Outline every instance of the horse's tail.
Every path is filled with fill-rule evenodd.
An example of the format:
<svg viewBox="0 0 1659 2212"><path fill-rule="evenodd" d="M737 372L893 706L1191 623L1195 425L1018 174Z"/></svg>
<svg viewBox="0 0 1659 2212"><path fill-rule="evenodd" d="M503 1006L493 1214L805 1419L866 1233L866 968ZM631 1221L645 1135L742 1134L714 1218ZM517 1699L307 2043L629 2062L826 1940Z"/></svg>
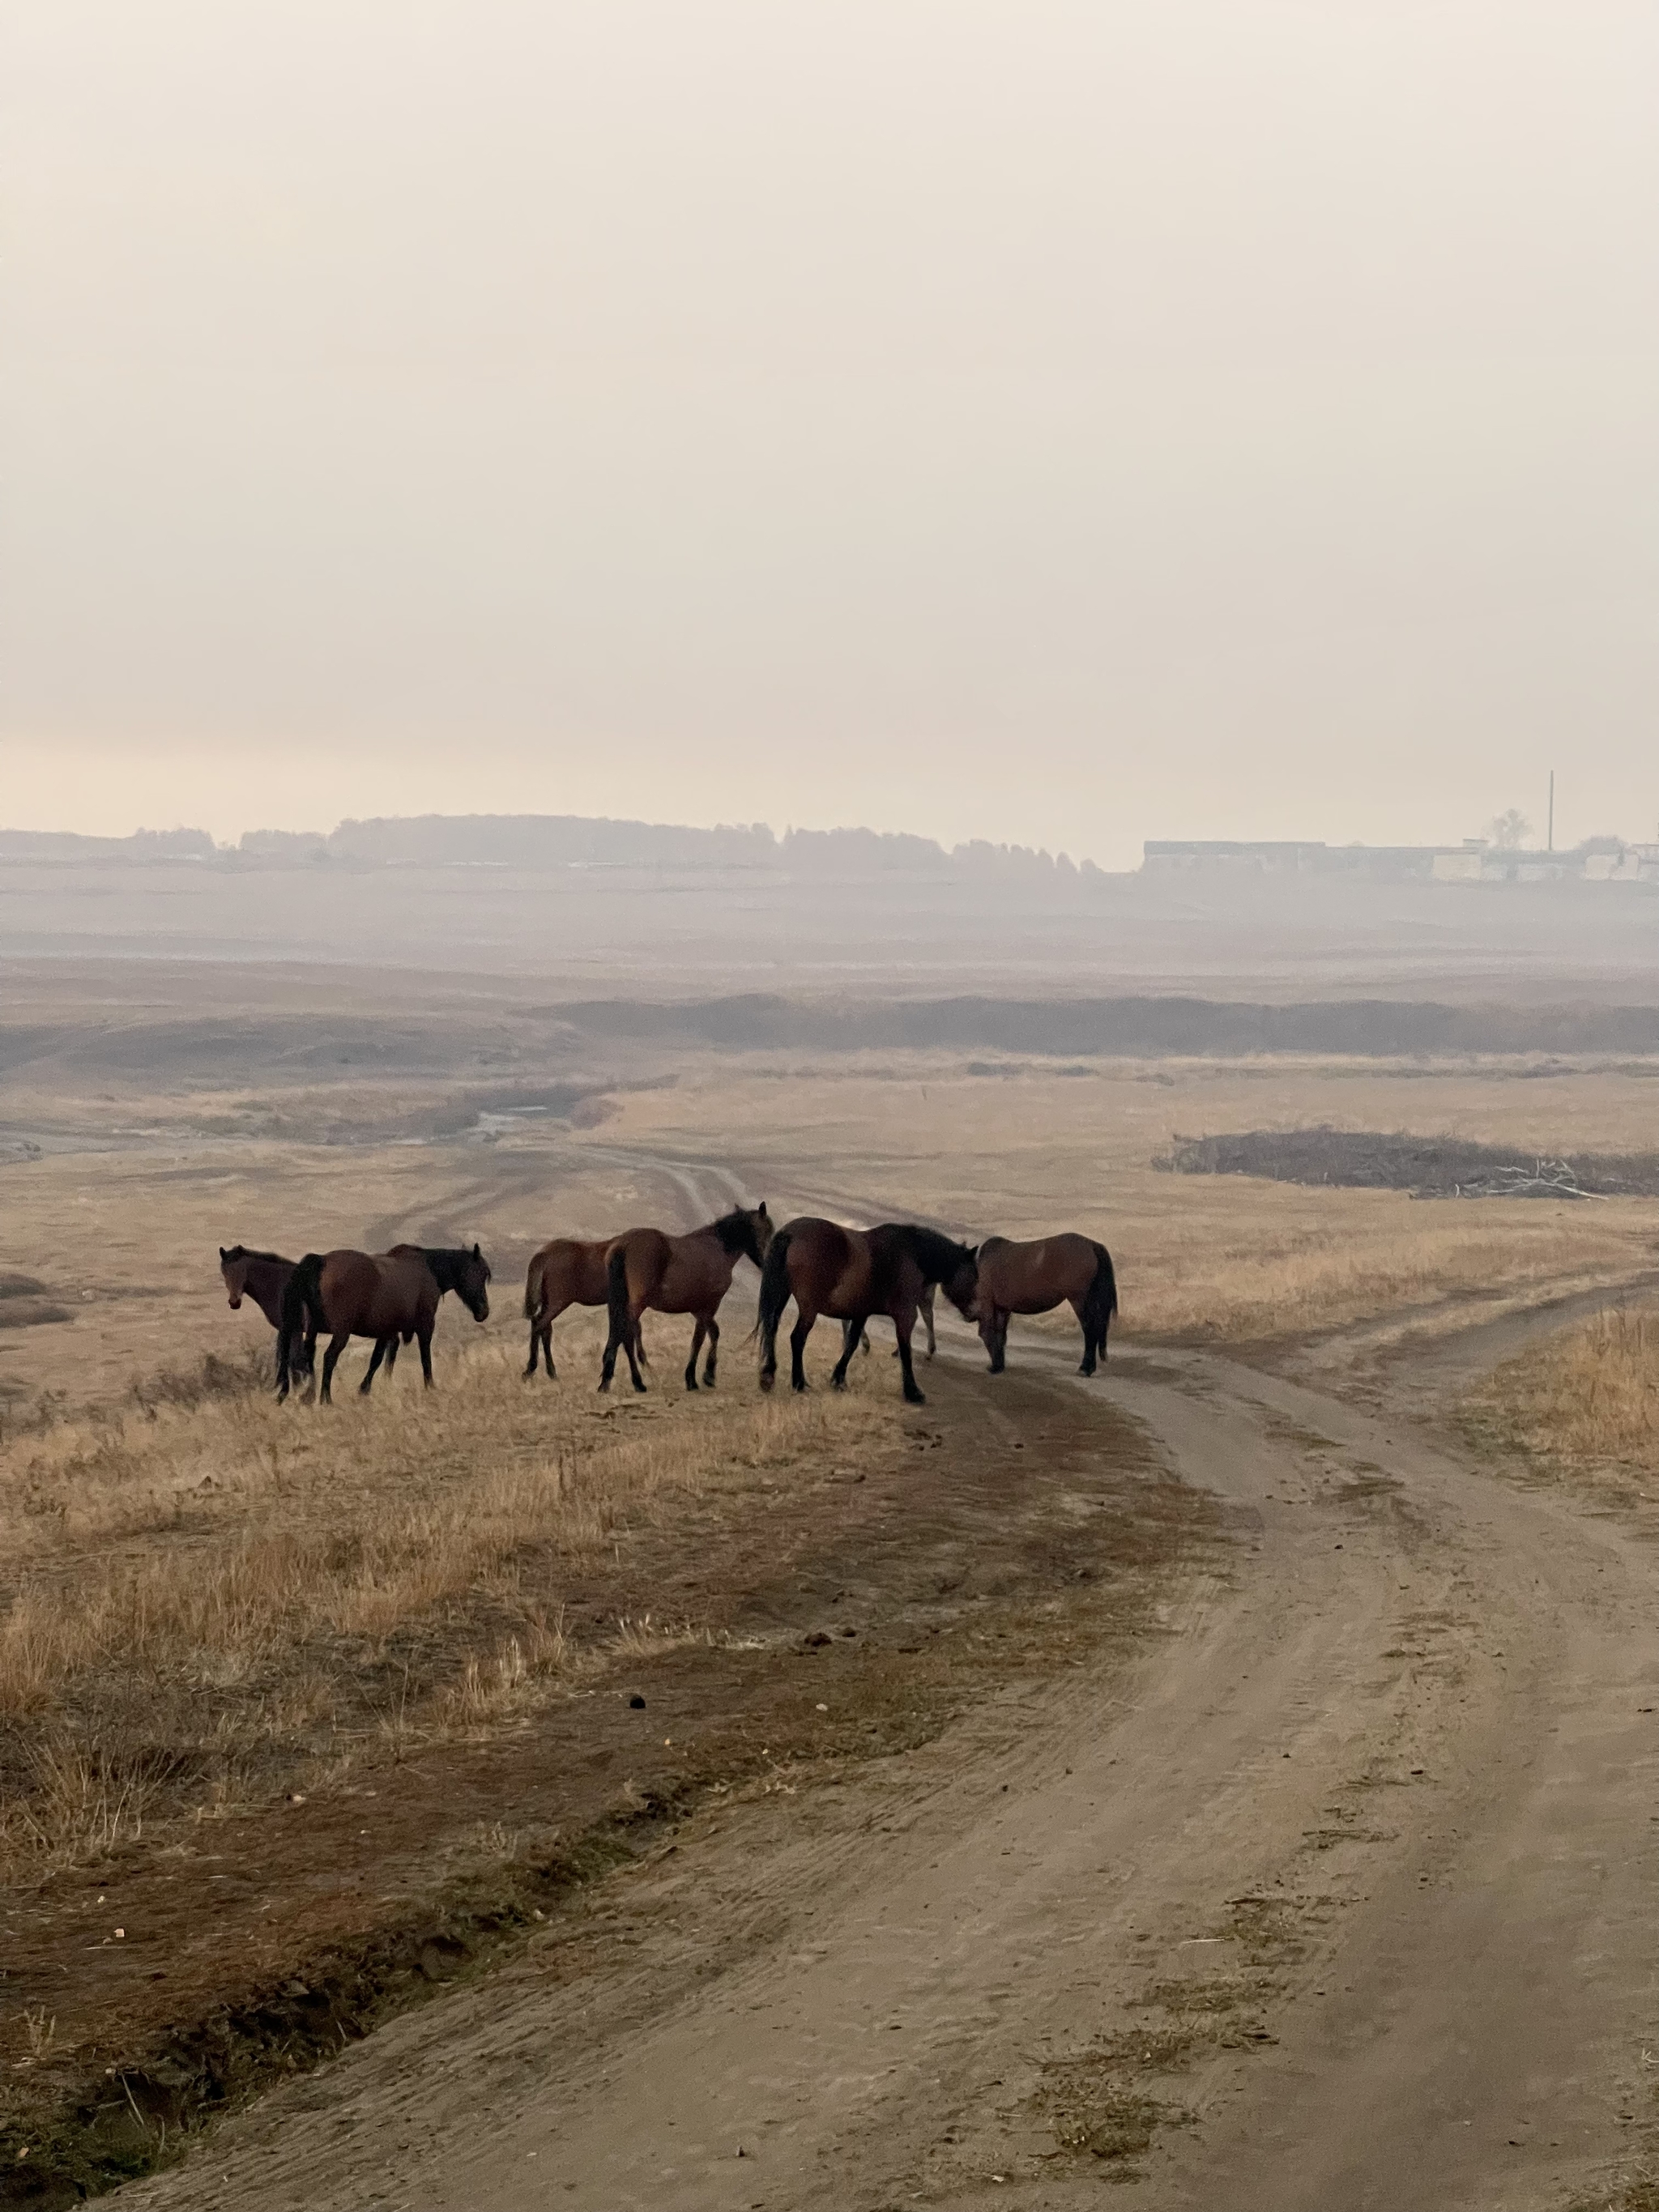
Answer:
<svg viewBox="0 0 1659 2212"><path fill-rule="evenodd" d="M1085 1328L1090 1346L1104 1356L1109 1324L1118 1310L1115 1271L1109 1254L1103 1243L1092 1243L1097 1259L1095 1273L1085 1301Z"/></svg>
<svg viewBox="0 0 1659 2212"><path fill-rule="evenodd" d="M632 1333L627 1270L627 1253L625 1244L618 1243L611 1252L607 1263L608 1303L611 1346L627 1346Z"/></svg>
<svg viewBox="0 0 1659 2212"><path fill-rule="evenodd" d="M544 1283L544 1261L542 1255L538 1253L532 1258L527 1270L523 1309L525 1318L533 1322L538 1320L543 1303Z"/></svg>
<svg viewBox="0 0 1659 2212"><path fill-rule="evenodd" d="M775 1367L775 1340L777 1328L791 1295L788 1261L791 1236L787 1230L778 1230L770 1239L763 1261L755 1333L759 1335L763 1372Z"/></svg>
<svg viewBox="0 0 1659 2212"><path fill-rule="evenodd" d="M325 1320L320 1285L324 1256L312 1252L297 1262L283 1289L277 1347L278 1398L287 1395L292 1355L297 1342L302 1348L308 1312L320 1328Z"/></svg>

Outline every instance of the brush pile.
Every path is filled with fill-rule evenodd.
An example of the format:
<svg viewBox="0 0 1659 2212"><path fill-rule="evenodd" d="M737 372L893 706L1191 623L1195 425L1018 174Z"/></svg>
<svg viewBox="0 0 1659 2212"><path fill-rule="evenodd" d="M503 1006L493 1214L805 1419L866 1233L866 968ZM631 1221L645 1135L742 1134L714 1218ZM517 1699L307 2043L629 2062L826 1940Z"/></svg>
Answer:
<svg viewBox="0 0 1659 2212"><path fill-rule="evenodd" d="M1198 1137L1174 1136L1168 1152L1152 1161L1156 1169L1172 1173L1243 1175L1304 1185L1404 1190L1419 1198L1541 1198L1575 1200L1619 1195L1659 1195L1659 1154L1551 1157L1455 1138L1340 1130L1323 1125L1316 1127Z"/></svg>

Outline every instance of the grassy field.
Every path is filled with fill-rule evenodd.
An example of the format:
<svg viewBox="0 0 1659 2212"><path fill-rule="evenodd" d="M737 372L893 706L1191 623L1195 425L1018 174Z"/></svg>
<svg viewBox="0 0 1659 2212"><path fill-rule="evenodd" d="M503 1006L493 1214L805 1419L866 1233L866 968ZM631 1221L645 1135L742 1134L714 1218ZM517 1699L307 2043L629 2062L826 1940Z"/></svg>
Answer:
<svg viewBox="0 0 1659 2212"><path fill-rule="evenodd" d="M601 1127L520 1121L491 1141L313 1146L203 1138L64 1152L0 1169L7 1201L0 1269L39 1287L0 1302L0 1413L118 1401L137 1379L209 1353L233 1361L266 1332L252 1310L228 1314L216 1279L216 1247L238 1242L284 1250L483 1240L496 1270L490 1338L517 1334L517 1290L529 1252L554 1233L595 1236L637 1219L694 1226L689 1202L665 1168L714 1161L779 1218L804 1209L871 1219L924 1214L973 1237L1076 1226L1105 1240L1117 1258L1125 1336L1256 1339L1297 1334L1408 1310L1426 1327L1487 1304L1631 1277L1659 1260L1659 1201L1416 1201L1406 1194L1158 1174L1151 1164L1176 1133L1310 1124L1455 1133L1551 1151L1639 1148L1650 1141L1656 1085L1645 1067L1316 1061L1037 1064L965 1062L944 1055L799 1062L757 1054L684 1060L663 1087L620 1093ZM439 1360L469 1322L445 1318Z"/></svg>
<svg viewBox="0 0 1659 2212"><path fill-rule="evenodd" d="M1463 1418L1473 1436L1488 1447L1569 1478L1614 1487L1650 1502L1659 1491L1659 1306L1639 1304L1610 1310L1562 1331L1524 1356L1501 1364L1466 1401Z"/></svg>
<svg viewBox="0 0 1659 2212"><path fill-rule="evenodd" d="M458 1355L433 1396L398 1386L320 1414L275 1406L260 1359L160 1378L141 1407L55 1422L13 1441L0 1464L0 1528L13 1589L0 1634L0 1716L9 1773L0 1839L9 1878L74 1863L181 1813L198 1818L280 1793L340 1784L357 1759L484 1730L526 1712L541 1693L712 1630L676 1614L672 1590L647 1589L599 1634L568 1635L557 1593L575 1569L653 1529L685 1526L757 1480L781 1480L803 1460L867 1448L890 1413L862 1373L845 1400L656 1392L646 1402L521 1383L507 1346L483 1343ZM598 1316L583 1317L584 1353L597 1358Z"/></svg>
<svg viewBox="0 0 1659 2212"><path fill-rule="evenodd" d="M379 1105L338 1098L341 1142L313 1145L162 1129L169 1102L125 1099L103 1150L86 1099L65 1148L6 1164L0 1267L0 1881L50 1972L87 1978L52 1980L0 2021L19 2113L44 2112L189 2005L211 2006L233 1945L238 1990L285 1975L319 1942L375 1942L395 1897L410 1929L445 1888L466 1836L502 1862L523 1855L496 1808L519 1802L545 1835L580 1833L702 1735L699 1787L824 1743L835 1717L802 1669L865 1667L850 1711L889 1715L865 1749L939 1716L1012 1637L1028 1663L1069 1664L1067 1638L1121 1633L1203 1533L1203 1502L1164 1483L1103 1388L1047 1455L1053 1479L1011 1518L1002 1463L1049 1414L1012 1372L990 1419L949 1365L923 1370L927 1413L905 1413L883 1338L845 1397L761 1398L744 1342L756 1278L738 1271L714 1395L680 1389L688 1324L649 1319L653 1392L594 1394L602 1317L569 1315L555 1329L559 1382L523 1382L522 1267L547 1237L708 1218L693 1173L790 1212L933 1218L969 1237L1079 1227L1113 1248L1127 1344L1325 1337L1358 1322L1446 1327L1478 1311L1638 1277L1659 1258L1659 1201L1419 1203L1404 1194L1158 1173L1152 1163L1174 1133L1312 1123L1450 1132L1556 1152L1644 1145L1656 1091L1645 1068L1188 1062L1079 1064L753 1054L684 1058L658 1088L618 1091L593 1127L520 1120L442 1141L385 1142ZM227 1309L216 1247L382 1248L481 1239L495 1270L486 1328L446 1304L429 1396L410 1359L365 1402L349 1389L368 1352L353 1350L332 1412L270 1399L270 1331L253 1308ZM1652 1469L1655 1321L1614 1316L1494 1384L1491 1431L1534 1454ZM183 1959L192 1923L167 1881L225 1882L243 1873L189 1963L141 1967L128 1938L143 1917ZM319 1868L374 1850L358 1888L318 1901ZM319 1846L289 1839L295 1808L331 1829ZM1083 1498L1097 1580L1074 1579ZM836 1346L826 1325L808 1355L821 1384ZM626 1686L649 1679L649 1717L636 1727ZM88 1950L108 1893L125 1917ZM987 1575L983 1599L960 1595L964 1559Z"/></svg>

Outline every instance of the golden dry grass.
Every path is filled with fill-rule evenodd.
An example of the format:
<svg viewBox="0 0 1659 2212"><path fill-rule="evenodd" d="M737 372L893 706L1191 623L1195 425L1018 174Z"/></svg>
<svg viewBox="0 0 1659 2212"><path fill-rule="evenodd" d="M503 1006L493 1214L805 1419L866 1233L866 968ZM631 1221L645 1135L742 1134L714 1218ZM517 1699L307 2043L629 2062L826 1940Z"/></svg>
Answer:
<svg viewBox="0 0 1659 2212"><path fill-rule="evenodd" d="M479 1344L449 1362L441 1389L428 1395L403 1372L366 1402L348 1393L335 1408L277 1407L252 1374L202 1401L59 1421L0 1449L0 1539L14 1567L11 1601L0 1629L0 1747L10 1782L2 1832L13 1861L64 1863L137 1834L146 1820L210 1809L406 1745L494 1725L574 1671L640 1657L714 1632L647 1589L636 1607L574 1652L560 1618L561 1579L601 1553L622 1559L640 1531L684 1525L757 1483L775 1480L802 1457L850 1452L892 1426L891 1376L858 1373L847 1397L757 1397L751 1383L689 1398L675 1382L646 1399L598 1400L588 1379L599 1339L596 1316L581 1324L580 1382L527 1385L504 1346Z"/></svg>
<svg viewBox="0 0 1659 2212"><path fill-rule="evenodd" d="M1578 1475L1612 1474L1646 1480L1659 1475L1659 1308L1650 1305L1607 1310L1559 1333L1542 1345L1500 1366L1468 1397L1465 1417L1482 1439Z"/></svg>
<svg viewBox="0 0 1659 2212"><path fill-rule="evenodd" d="M1650 1144L1655 1084L1646 1073L1589 1066L1518 1079L1512 1070L1475 1064L1433 1069L1341 1061L1101 1063L1072 1074L1010 1062L1004 1072L975 1076L938 1060L860 1066L726 1068L717 1086L689 1072L675 1090L629 1096L608 1139L691 1152L694 1131L720 1129L725 1149L775 1200L872 1219L920 1210L972 1235L1030 1236L1072 1226L1106 1241L1117 1263L1124 1335L1255 1339L1336 1328L1395 1312L1440 1308L1446 1321L1466 1318L1472 1297L1501 1304L1626 1279L1653 1262L1659 1243L1659 1201L1417 1201L1403 1192L1300 1187L1238 1176L1176 1176L1151 1165L1174 1133L1310 1124L1440 1132L1557 1149L1638 1149Z"/></svg>

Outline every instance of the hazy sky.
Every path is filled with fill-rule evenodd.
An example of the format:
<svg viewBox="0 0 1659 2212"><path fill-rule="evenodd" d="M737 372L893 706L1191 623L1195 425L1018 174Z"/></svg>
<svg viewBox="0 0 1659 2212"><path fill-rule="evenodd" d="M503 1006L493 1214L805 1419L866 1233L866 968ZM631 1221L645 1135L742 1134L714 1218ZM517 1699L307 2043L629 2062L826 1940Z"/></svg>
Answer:
<svg viewBox="0 0 1659 2212"><path fill-rule="evenodd" d="M1023 840L1127 865L1147 835L1455 838L1516 803L1541 827L1545 773L1559 770L1558 839L1659 822L1659 7L1607 0L3 0L3 822L14 827L329 826L343 814L513 809L876 827Z"/></svg>

